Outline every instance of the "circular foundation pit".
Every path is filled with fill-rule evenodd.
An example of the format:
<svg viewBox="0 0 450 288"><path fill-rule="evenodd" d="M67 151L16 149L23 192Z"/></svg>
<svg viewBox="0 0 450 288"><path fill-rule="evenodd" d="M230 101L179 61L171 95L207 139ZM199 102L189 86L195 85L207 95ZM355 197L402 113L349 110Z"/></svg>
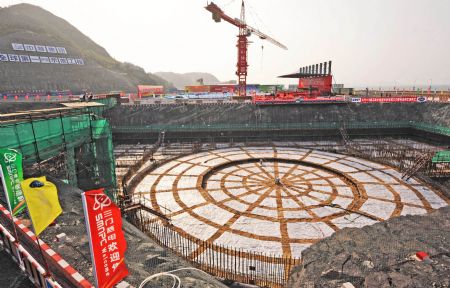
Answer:
<svg viewBox="0 0 450 288"><path fill-rule="evenodd" d="M238 147L209 151L182 157L163 164L145 176L133 192L136 200L170 218L170 228L180 235L247 252L270 254L276 257L301 257L301 252L312 244L346 227L361 227L402 215L413 214L424 214L449 204L449 200L433 189L413 178L406 182L402 180L399 172L388 166L349 156L299 148L275 147ZM196 256L206 251L192 251ZM145 217L157 217L148 213Z"/></svg>

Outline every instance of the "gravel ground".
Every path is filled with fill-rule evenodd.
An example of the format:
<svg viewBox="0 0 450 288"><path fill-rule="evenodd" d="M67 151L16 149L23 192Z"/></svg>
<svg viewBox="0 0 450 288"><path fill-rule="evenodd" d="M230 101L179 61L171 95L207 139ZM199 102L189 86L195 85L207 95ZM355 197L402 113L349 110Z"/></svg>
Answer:
<svg viewBox="0 0 450 288"><path fill-rule="evenodd" d="M59 181L51 179L58 187L60 203L63 209L63 214L57 218L57 225L48 228L41 234L41 238L47 243L86 278L94 283L92 272L90 257L88 240L86 232L81 199L81 190L74 188ZM123 220L123 226L128 247L125 261L127 264L130 274L125 280L137 287L147 277L155 273L163 272L183 268L191 267L189 264L177 256L158 245L136 228L125 220ZM226 287L210 275L199 272L185 271L176 274L181 277L184 287L201 288ZM172 278L159 278L159 282L152 282L146 285L146 287L172 287ZM55 236L60 233L65 233L68 239L63 243L55 242Z"/></svg>
<svg viewBox="0 0 450 288"><path fill-rule="evenodd" d="M35 287L28 278L26 274L20 270L17 263L14 262L9 254L0 246L0 287L11 288L31 288Z"/></svg>
<svg viewBox="0 0 450 288"><path fill-rule="evenodd" d="M349 282L357 287L425 287L450 287L450 205L425 216L405 216L396 218L359 229L351 228L344 229L310 247L303 252L303 265L295 268L290 277L289 287L318 287L323 288L342 287L342 283ZM419 251L424 251L429 254L432 261L430 264L421 261L411 260L410 256Z"/></svg>

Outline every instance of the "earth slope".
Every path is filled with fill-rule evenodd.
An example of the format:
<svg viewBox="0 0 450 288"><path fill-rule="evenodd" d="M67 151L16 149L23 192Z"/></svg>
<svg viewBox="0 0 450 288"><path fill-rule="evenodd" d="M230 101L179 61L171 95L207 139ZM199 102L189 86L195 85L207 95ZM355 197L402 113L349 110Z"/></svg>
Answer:
<svg viewBox="0 0 450 288"><path fill-rule="evenodd" d="M38 63L0 62L0 91L21 90L60 90L69 89L76 92L86 89L96 92L105 92L113 90L135 91L138 84L157 85L169 85L166 81L155 75L146 73L142 68L132 64L118 62L109 55L107 51L66 21L37 6L26 4L20 4L0 9L0 54L13 54L67 57L84 59L84 65L67 65ZM11 43L58 46L66 48L67 55L20 51L14 51Z"/></svg>

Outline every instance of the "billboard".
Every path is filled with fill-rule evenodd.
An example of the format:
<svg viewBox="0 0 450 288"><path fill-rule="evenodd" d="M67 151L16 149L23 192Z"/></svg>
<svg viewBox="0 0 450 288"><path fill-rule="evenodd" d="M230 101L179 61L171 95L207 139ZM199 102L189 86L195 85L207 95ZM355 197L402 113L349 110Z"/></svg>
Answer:
<svg viewBox="0 0 450 288"><path fill-rule="evenodd" d="M360 102L363 103L412 103L417 102L422 103L427 101L428 100L424 97L418 96L420 97L374 97L360 98ZM352 102L356 102L358 101L353 101L353 99L359 99L357 98L352 98Z"/></svg>
<svg viewBox="0 0 450 288"><path fill-rule="evenodd" d="M328 97L319 96L311 97L299 97L297 93L289 93L282 96L283 97L259 96L253 97L253 103L262 105L291 104L317 104L338 103L343 103L346 101L345 97L332 96Z"/></svg>
<svg viewBox="0 0 450 288"><path fill-rule="evenodd" d="M206 92L210 92L210 86L208 85L200 85L196 86L186 86L185 88L186 92L193 93L199 93Z"/></svg>
<svg viewBox="0 0 450 288"><path fill-rule="evenodd" d="M259 85L259 92L264 93L270 93L274 92L281 91L285 88L284 87L283 85L273 84L275 85ZM296 86L295 88L297 88Z"/></svg>
<svg viewBox="0 0 450 288"><path fill-rule="evenodd" d="M210 91L208 92L216 93L225 92L230 93L234 93L235 89L235 85L211 85L210 87Z"/></svg>
<svg viewBox="0 0 450 288"><path fill-rule="evenodd" d="M324 76L312 77L300 78L299 81L299 89L306 89L311 88L319 91L321 94L326 93L330 94L332 91L332 77L331 75L328 75Z"/></svg>
<svg viewBox="0 0 450 288"><path fill-rule="evenodd" d="M148 85L138 85L138 95L139 97L143 97L147 96L164 94L164 86Z"/></svg>
<svg viewBox="0 0 450 288"><path fill-rule="evenodd" d="M0 62L9 62L32 63L41 63L62 64L85 65L84 59L79 58L61 58L55 57L56 55L43 56L31 55L24 55L8 54L0 52ZM59 47L48 45L22 44L23 43L11 43L13 50L17 51L30 52L34 52L56 54L67 54L67 51L65 47Z"/></svg>

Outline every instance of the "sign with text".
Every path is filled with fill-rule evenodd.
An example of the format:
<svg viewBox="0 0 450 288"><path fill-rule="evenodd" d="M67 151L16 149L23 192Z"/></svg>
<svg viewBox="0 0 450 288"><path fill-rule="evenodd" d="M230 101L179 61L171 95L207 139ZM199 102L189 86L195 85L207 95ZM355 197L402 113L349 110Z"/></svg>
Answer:
<svg viewBox="0 0 450 288"><path fill-rule="evenodd" d="M13 50L18 51L24 51L35 52L59 54L67 54L67 51L65 47L59 47L44 45L27 44L17 43L11 43Z"/></svg>
<svg viewBox="0 0 450 288"><path fill-rule="evenodd" d="M422 102L426 102L426 99L423 97L367 97L365 98L361 98L361 103L403 103L407 102L411 103L412 102L417 102L421 103Z"/></svg>
<svg viewBox="0 0 450 288"><path fill-rule="evenodd" d="M19 51L23 51L24 49L24 45L19 43L12 43L13 50Z"/></svg>
<svg viewBox="0 0 450 288"><path fill-rule="evenodd" d="M24 44L25 50L31 52L35 52L36 50L34 45L28 44Z"/></svg>
<svg viewBox="0 0 450 288"><path fill-rule="evenodd" d="M331 93L332 87L332 78L331 74L326 76L314 77L300 78L298 88L301 89L305 89L310 88L319 90L322 93Z"/></svg>
<svg viewBox="0 0 450 288"><path fill-rule="evenodd" d="M10 54L0 53L0 62L6 62L37 63L42 63L49 64L47 63L56 64L62 64L81 65L85 65L85 63L83 59L79 58L66 58L50 57L44 56L28 55L24 55Z"/></svg>
<svg viewBox="0 0 450 288"><path fill-rule="evenodd" d="M126 249L126 243L122 227L122 220L120 210L103 191L102 189L83 192L82 196L86 225L90 242L91 254L96 282L98 288L107 288L112 287L129 274L124 261L124 256Z"/></svg>
<svg viewBox="0 0 450 288"><path fill-rule="evenodd" d="M0 174L3 184L3 188L5 192L10 212L14 215L22 211L25 207L23 202L24 198L20 184L23 179L22 154L15 150L5 148L7 149L0 149Z"/></svg>
<svg viewBox="0 0 450 288"><path fill-rule="evenodd" d="M153 95L163 94L164 92L164 88L163 86L147 85L138 85L138 95L139 97L143 97Z"/></svg>
<svg viewBox="0 0 450 288"><path fill-rule="evenodd" d="M54 57L59 55L47 56L25 55L8 54L0 52L0 62L14 62L29 63L60 64L85 65L84 60L79 58L64 58ZM13 50L17 51L32 52L46 53L55 54L67 54L67 51L65 47L60 47L48 45L25 44L19 43L11 43Z"/></svg>

